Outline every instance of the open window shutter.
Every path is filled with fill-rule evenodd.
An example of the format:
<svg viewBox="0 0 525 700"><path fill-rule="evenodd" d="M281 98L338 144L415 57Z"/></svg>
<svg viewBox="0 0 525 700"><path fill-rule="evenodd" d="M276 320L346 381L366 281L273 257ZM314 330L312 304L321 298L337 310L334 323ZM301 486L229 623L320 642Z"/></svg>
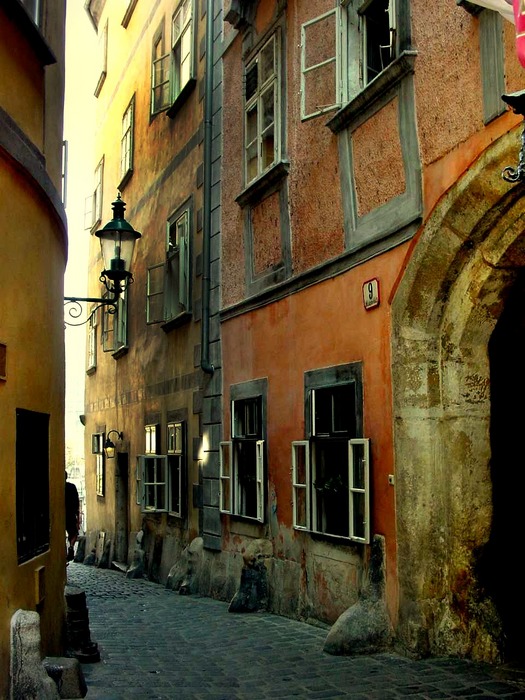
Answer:
<svg viewBox="0 0 525 700"><path fill-rule="evenodd" d="M264 522L264 440L257 440L256 445L256 471L257 493L257 520L260 522Z"/></svg>
<svg viewBox="0 0 525 700"><path fill-rule="evenodd" d="M366 543L370 543L370 488L369 483L370 473L369 438L356 438L348 441L349 471L349 530L351 539Z"/></svg>
<svg viewBox="0 0 525 700"><path fill-rule="evenodd" d="M340 73L338 63L339 48L340 6L337 7L301 25L301 120L315 117L339 106L340 102Z"/></svg>
<svg viewBox="0 0 525 700"><path fill-rule="evenodd" d="M306 530L310 530L310 496L309 492L310 476L310 464L309 441L296 441L292 443L292 476L293 498L293 526L297 529Z"/></svg>
<svg viewBox="0 0 525 700"><path fill-rule="evenodd" d="M147 281L146 302L147 306L146 311L146 319L147 323L158 323L164 321L164 294L165 264L162 262L148 268L147 275Z"/></svg>
<svg viewBox="0 0 525 700"><path fill-rule="evenodd" d="M233 509L232 498L233 494L232 485L232 441L220 442L220 482L219 503L221 512L231 514Z"/></svg>
<svg viewBox="0 0 525 700"><path fill-rule="evenodd" d="M187 241L187 226L181 223L179 227L179 234L178 238L179 246L179 307L178 312L188 309L188 274L187 251L188 242Z"/></svg>
<svg viewBox="0 0 525 700"><path fill-rule="evenodd" d="M396 54L397 29L396 12L396 0L389 0L388 9L389 20L390 38L390 59L393 60Z"/></svg>

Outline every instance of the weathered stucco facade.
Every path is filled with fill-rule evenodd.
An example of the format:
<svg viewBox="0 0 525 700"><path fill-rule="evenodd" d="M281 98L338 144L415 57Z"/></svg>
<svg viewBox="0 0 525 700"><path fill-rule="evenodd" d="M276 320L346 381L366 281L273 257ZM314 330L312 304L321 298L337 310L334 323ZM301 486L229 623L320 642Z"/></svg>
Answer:
<svg viewBox="0 0 525 700"><path fill-rule="evenodd" d="M522 72L515 55L513 26L488 9L478 14L450 2L439 3L428 22L428 7L418 0L400 3L389 14L386 0L362 4L302 0L216 3L208 25L209 2L193 2L195 82L163 110L152 111L163 73L150 73L165 50L177 66L178 46L159 48L158 39L187 3L133 4L124 30L114 2L91 3L99 31L108 26L107 69L99 94L100 117L96 164L104 155L104 221L119 180L120 128L126 107L135 94L134 166L120 187L129 206L126 217L142 234L134 265L135 283L128 292L128 344L98 357L88 370L86 394L86 447L91 466L89 512L94 515L90 547L101 529L113 543L110 558L133 560L134 532L144 529L143 554L148 575L177 589L232 598L232 610L266 608L281 614L335 624L326 646L331 652L357 652L392 644L414 655L451 653L491 661L514 656L522 608L508 605L519 591L493 574L514 551L506 536L517 529L514 500L521 484L512 467L519 458L507 445L506 403L518 401L520 373L506 370L507 346L523 347L518 307L521 291L521 186L504 182L500 170L516 161L519 147L516 116L505 111L500 93L522 88ZM193 206L190 259L191 306L181 318L149 319L153 264L169 264L163 227L190 197ZM168 435L173 424L184 424L184 513L158 496L175 482ZM94 437L112 430L124 432L116 464L91 453ZM347 615L361 620L368 642L344 632ZM166 457L167 475L148 476L147 467ZM94 245L91 262L93 293L100 265ZM365 35L369 41L366 65L360 47ZM384 37L372 29L387 17ZM96 473L105 467L104 494Z"/></svg>
<svg viewBox="0 0 525 700"><path fill-rule="evenodd" d="M65 562L64 531L64 381L63 278L67 255L66 220L61 198L62 118L64 85L64 36L65 2L47 2L45 10L38 18L19 3L3 3L0 9L0 140L1 240L0 273L2 280L2 301L0 305L0 453L2 488L0 523L3 532L2 573L0 577L0 698L9 697L11 676L11 621L17 610L39 612L42 653L59 656L63 649Z"/></svg>

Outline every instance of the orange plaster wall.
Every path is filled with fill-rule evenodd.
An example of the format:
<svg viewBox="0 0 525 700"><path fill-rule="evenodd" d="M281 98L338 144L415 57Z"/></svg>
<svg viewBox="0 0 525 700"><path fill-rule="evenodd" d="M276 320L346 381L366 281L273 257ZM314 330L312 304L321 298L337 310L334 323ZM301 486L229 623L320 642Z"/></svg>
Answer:
<svg viewBox="0 0 525 700"><path fill-rule="evenodd" d="M393 473L392 417L390 364L390 310L388 299L407 246L404 245L343 275L313 286L273 304L225 322L222 327L223 355L228 361L223 368L225 398L232 384L262 377L268 377L268 400L267 409L269 482L276 495L279 521L288 528L292 529L291 441L304 439L304 371L357 361L363 362L364 410L364 435L371 438L373 495L373 532L385 534L387 553L387 583L389 606L395 616L396 585L395 514L394 489L388 483L388 474ZM373 277L379 278L382 301L379 308L366 312L362 300L362 284ZM230 425L226 415L224 426Z"/></svg>

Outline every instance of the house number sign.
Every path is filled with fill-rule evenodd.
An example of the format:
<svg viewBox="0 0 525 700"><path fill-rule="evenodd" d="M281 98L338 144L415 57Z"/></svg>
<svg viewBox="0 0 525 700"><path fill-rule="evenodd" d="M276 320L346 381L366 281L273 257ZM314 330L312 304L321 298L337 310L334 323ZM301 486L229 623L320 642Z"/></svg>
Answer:
<svg viewBox="0 0 525 700"><path fill-rule="evenodd" d="M377 278L374 278L364 283L363 288L363 300L365 309L369 310L379 305L379 282Z"/></svg>

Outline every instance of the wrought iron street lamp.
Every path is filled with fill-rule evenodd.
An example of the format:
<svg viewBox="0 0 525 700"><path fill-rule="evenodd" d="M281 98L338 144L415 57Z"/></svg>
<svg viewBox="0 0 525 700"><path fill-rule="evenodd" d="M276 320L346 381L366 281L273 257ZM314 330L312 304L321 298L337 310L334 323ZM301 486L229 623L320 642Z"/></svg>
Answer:
<svg viewBox="0 0 525 700"><path fill-rule="evenodd" d="M65 297L64 301L70 317L77 320L82 312L81 302L97 304L89 314L86 320L78 322L65 321L66 325L74 326L86 323L100 307L106 307L109 313L116 313L119 298L134 280L130 270L135 242L141 237L140 233L134 230L124 217L125 204L119 192L116 200L112 203L113 219L95 234L100 240L104 269L100 275L100 280L105 286L109 295L102 298L86 297Z"/></svg>
<svg viewBox="0 0 525 700"><path fill-rule="evenodd" d="M118 441L122 441L123 437L123 433L119 431L113 429L108 432L106 438L104 445L104 451L107 459L111 459L115 457L116 451L116 446L110 438L111 433L116 433Z"/></svg>

